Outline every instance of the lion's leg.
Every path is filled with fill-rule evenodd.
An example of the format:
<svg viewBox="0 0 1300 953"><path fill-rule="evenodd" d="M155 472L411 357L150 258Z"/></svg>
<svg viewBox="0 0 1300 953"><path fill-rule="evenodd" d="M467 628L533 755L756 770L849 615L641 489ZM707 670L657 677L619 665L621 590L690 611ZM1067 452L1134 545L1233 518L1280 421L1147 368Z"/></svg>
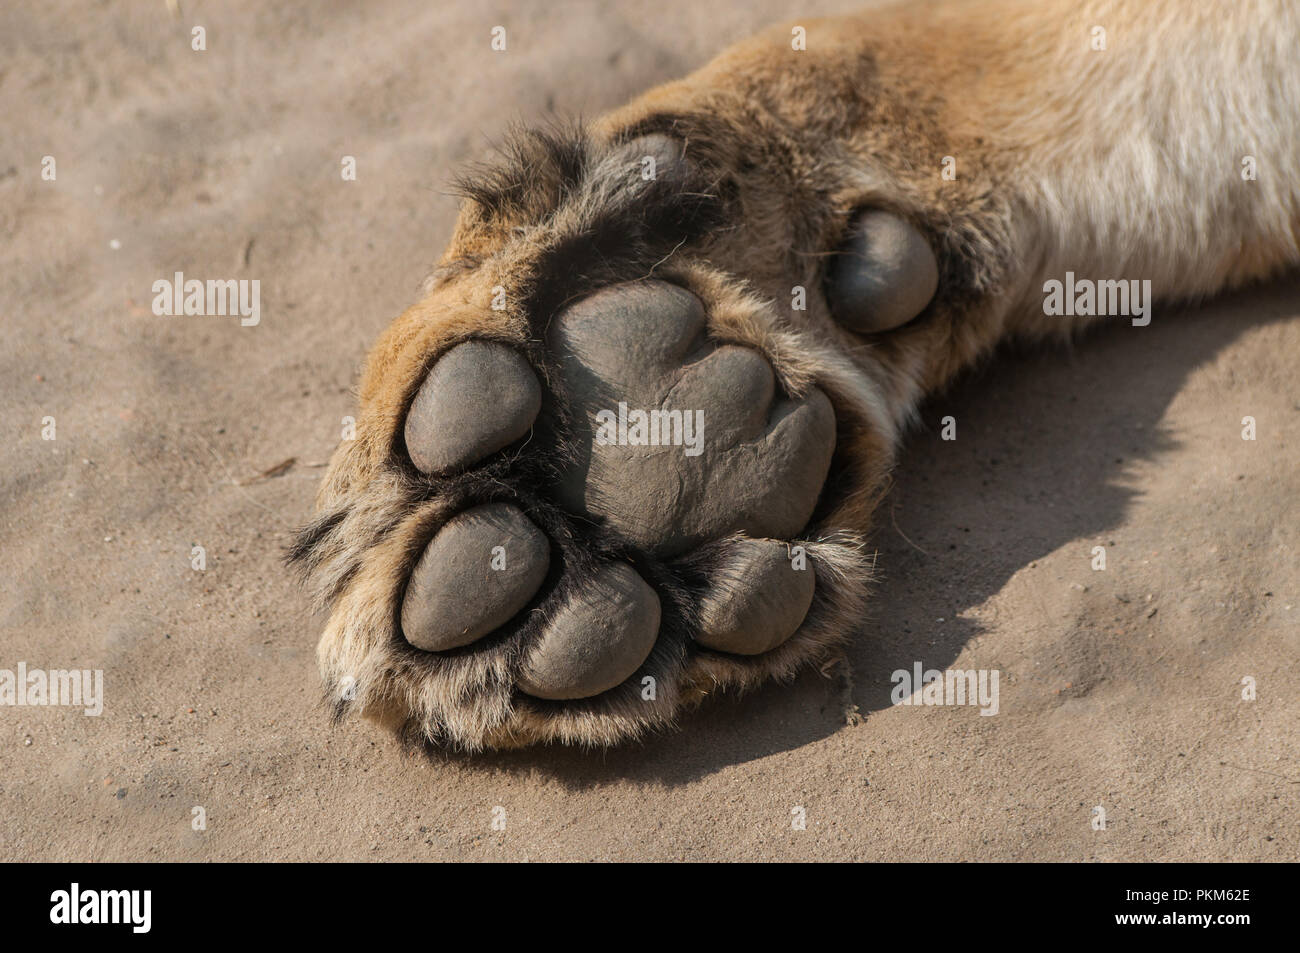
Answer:
<svg viewBox="0 0 1300 953"><path fill-rule="evenodd" d="M1300 9L1294 3L1178 0L980 0L966 3L912 3L851 17L796 21L739 44L688 79L658 89L607 118L610 128L660 125L664 116L680 115L691 136L722 119L733 134L733 167L743 169L755 205L782 213L752 217L729 251L742 273L780 300L789 273L815 283L826 275L816 258L828 249L852 251L852 209L896 210L922 228L938 253L944 280L933 307L904 329L867 339L887 352L883 362L918 373L907 355L922 353L924 390L937 386L1007 333L1050 335L1072 332L1089 316L1046 314L1044 283L1072 272L1079 278L1148 280L1157 301L1199 297L1300 264L1300 64ZM789 251L779 263L767 252L775 246Z"/></svg>
<svg viewBox="0 0 1300 953"><path fill-rule="evenodd" d="M1043 314L1043 281L1069 269L1082 277L1150 279L1156 297L1203 293L1295 260L1294 122L1259 77L1275 66L1293 87L1294 13L1235 25L1258 59L1225 72L1210 119L1198 126L1181 51L1213 19L1145 5L1074 15L1063 4L991 3L877 13L779 28L739 45L693 76L651 92L583 133L558 131L521 136L502 165L470 176L462 219L424 300L396 320L369 355L356 438L338 450L320 497L321 516L301 534L296 553L332 614L318 654L334 703L391 721L415 738L478 747L548 740L605 745L670 723L676 712L713 691L788 675L861 627L870 567L862 537L886 480L899 434L921 398L1010 332L1046 334L1084 320ZM1278 170L1264 192L1230 192L1248 127L1256 158ZM1256 125L1228 122L1225 103L1245 107ZM1106 50L1090 50L1093 25L1108 30Z"/></svg>

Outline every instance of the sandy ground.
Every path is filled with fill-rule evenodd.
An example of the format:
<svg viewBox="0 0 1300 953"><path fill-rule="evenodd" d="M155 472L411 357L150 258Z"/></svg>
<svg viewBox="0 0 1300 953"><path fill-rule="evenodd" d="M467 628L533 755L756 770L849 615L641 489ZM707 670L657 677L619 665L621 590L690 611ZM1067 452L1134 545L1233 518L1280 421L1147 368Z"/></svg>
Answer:
<svg viewBox="0 0 1300 953"><path fill-rule="evenodd" d="M414 295L454 220L448 175L516 118L602 110L698 64L730 41L794 12L784 3L365 3L358 10L185 3L175 17L160 3L6 5L0 17L0 667L103 669L107 702L100 718L66 708L0 707L0 859L800 859L1297 860L1300 760L1300 519L1300 281L1295 278L1193 308L1159 310L1149 329L1105 328L1075 347L1008 353L926 408L927 429L912 436L876 536L884 582L850 656L862 724L843 726L841 681L809 671L794 684L711 704L675 735L604 755L554 749L468 759L409 757L368 722L331 727L319 706L313 649L320 625L279 560L288 531L308 515L320 468L337 441L365 346ZM1001 712L889 705L890 673L914 663L1001 671ZM192 277L259 278L263 319L154 316L151 283L180 270ZM489 29L507 25L508 53L489 50ZM938 420L955 414L959 439L941 441ZM357 181L341 180L342 156L357 157ZM1093 546L1107 546L1107 570L1089 568ZM206 52L190 50L193 25L206 27ZM297 463L280 477L255 478L290 457ZM1243 416L1257 419L1258 440L1241 439ZM207 570L191 569L192 546L206 548ZM1257 700L1241 699L1242 677L1257 679ZM44 155L56 157L56 180L40 178ZM1094 806L1106 808L1107 830L1090 826ZM805 808L806 830L792 830L792 808ZM56 440L42 440L44 417L56 418ZM205 809L207 830L192 830L193 808ZM807 1L798 12L851 7Z"/></svg>

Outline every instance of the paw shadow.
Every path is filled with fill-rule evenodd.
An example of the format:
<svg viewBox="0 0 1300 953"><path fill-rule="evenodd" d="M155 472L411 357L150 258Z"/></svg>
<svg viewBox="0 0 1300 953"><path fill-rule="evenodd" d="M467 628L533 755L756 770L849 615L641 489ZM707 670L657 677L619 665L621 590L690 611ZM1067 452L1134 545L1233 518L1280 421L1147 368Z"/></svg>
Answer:
<svg viewBox="0 0 1300 953"><path fill-rule="evenodd" d="M1013 574L1073 540L1090 539L1122 524L1137 491L1124 480L1128 466L1180 445L1160 422L1191 371L1205 364L1246 331L1295 315L1300 297L1300 274L1194 306L1159 309L1146 329L1117 322L1087 331L1074 345L1012 345L921 408L922 427L906 440L891 490L878 513L872 543L879 550L878 578L868 619L846 653L853 671L852 700L864 717L890 706L891 672L922 660L926 668L947 669L982 626L961 614L998 593ZM842 679L807 671L791 685L769 685L739 699L714 699L681 720L681 730L604 753L555 746L474 757L476 770L543 774L572 789L587 789L622 779L671 786L687 783L726 767L800 747L843 729L846 692ZM939 421L949 413L958 419L958 440L942 441ZM1008 522L1022 530L1008 539Z"/></svg>

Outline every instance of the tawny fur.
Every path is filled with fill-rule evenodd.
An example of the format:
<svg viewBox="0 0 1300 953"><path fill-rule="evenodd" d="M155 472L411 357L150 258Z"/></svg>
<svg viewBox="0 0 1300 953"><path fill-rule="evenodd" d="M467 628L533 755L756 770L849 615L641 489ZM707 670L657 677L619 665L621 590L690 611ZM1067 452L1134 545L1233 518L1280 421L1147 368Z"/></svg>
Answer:
<svg viewBox="0 0 1300 953"><path fill-rule="evenodd" d="M694 75L651 91L583 132L559 131L517 139L514 159L469 181L469 198L426 296L395 321L371 351L362 378L357 437L337 450L318 500L321 515L295 550L330 617L318 654L327 689L338 710L358 709L413 738L477 748L547 741L605 745L670 725L678 711L716 690L747 688L820 659L863 626L869 562L863 542L903 433L921 400L1008 336L1070 335L1088 320L1044 315L1042 284L1069 271L1085 277L1149 279L1158 299L1197 298L1300 263L1300 4L1286 2L978 0L967 3L913 3L851 17L795 22L736 45ZM707 303L711 336L752 345L767 355L784 387L794 394L815 383L833 399L840 428L833 475L806 536L817 575L817 601L800 633L768 655L743 660L672 645L653 661L660 682L654 703L620 696L576 705L542 704L512 692L518 652L503 643L442 660L407 651L394 620L407 573L434 530L460 506L456 488L434 488L401 464L404 413L429 366L450 347L472 336L512 344L534 357L546 386L562 392L538 350L537 324L591 284L652 275L689 286ZM826 262L857 208L885 208L912 221L930 237L940 265L939 294L916 321L885 335L858 337L835 324L820 290ZM687 191L701 199L635 193L618 169L620 144L654 131L684 140L698 177ZM640 208L664 211L606 272L580 250ZM571 288L546 269L560 259L583 278ZM807 288L807 311L790 310L793 286ZM806 30L806 51L791 49L792 27ZM1246 155L1258 163L1258 180L1240 176ZM726 559L725 540L699 559ZM511 305L502 312L490 307L499 288ZM948 156L955 160L956 179L940 175ZM1094 48L1095 27L1105 31L1105 50ZM689 592L674 596L689 617Z"/></svg>

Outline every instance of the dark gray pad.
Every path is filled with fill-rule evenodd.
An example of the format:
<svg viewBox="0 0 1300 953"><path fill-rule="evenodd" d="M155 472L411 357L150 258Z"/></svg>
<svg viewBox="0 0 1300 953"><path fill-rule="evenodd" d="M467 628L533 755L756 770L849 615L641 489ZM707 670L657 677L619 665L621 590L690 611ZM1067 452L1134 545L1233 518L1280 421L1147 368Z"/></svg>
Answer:
<svg viewBox="0 0 1300 953"><path fill-rule="evenodd" d="M774 540L744 540L737 553L709 580L709 586L701 602L699 644L715 650L746 655L760 654L776 647L792 636L802 623L811 605L815 587L815 575L810 561L803 561L804 568L797 568L790 557L791 549L786 543Z"/></svg>
<svg viewBox="0 0 1300 953"><path fill-rule="evenodd" d="M600 571L559 610L525 660L517 682L521 691L544 699L576 699L594 696L623 682L641 666L654 646L660 623L660 602L655 592L629 564L613 562Z"/></svg>
<svg viewBox="0 0 1300 953"><path fill-rule="evenodd" d="M416 395L405 421L405 439L409 457L422 472L433 474L464 468L529 433L541 406L541 388L538 379L524 358L509 347L488 341L470 341L452 348L437 361Z"/></svg>
<svg viewBox="0 0 1300 953"><path fill-rule="evenodd" d="M933 298L938 286L938 265L934 254L924 236L915 226L892 214L875 209L859 213L850 230L848 236L830 265L826 285L826 291L832 315L839 322L858 333L877 333L901 326L919 314Z"/></svg>
<svg viewBox="0 0 1300 953"><path fill-rule="evenodd" d="M543 533L516 507L501 502L473 507L450 519L429 543L411 576L402 605L401 624L408 643L427 651L443 651L469 644L496 629L518 613L536 593L546 575L549 564L549 542Z"/></svg>
<svg viewBox="0 0 1300 953"><path fill-rule="evenodd" d="M778 394L772 369L763 356L749 348L707 341L703 305L691 292L660 280L612 285L567 308L553 322L548 341L559 359L576 420L578 446L591 449L566 475L558 490L562 503L575 512L599 518L644 549L661 556L679 554L703 542L739 531L754 537L794 537L808 522L827 474L835 444L835 418L829 399L817 388L796 400ZM681 411L681 418L659 417L653 430L660 439L639 443L631 411ZM623 434L610 424L623 403L630 421ZM700 438L698 411L703 413L702 438L691 448L687 438ZM624 442L601 443L602 434Z"/></svg>

